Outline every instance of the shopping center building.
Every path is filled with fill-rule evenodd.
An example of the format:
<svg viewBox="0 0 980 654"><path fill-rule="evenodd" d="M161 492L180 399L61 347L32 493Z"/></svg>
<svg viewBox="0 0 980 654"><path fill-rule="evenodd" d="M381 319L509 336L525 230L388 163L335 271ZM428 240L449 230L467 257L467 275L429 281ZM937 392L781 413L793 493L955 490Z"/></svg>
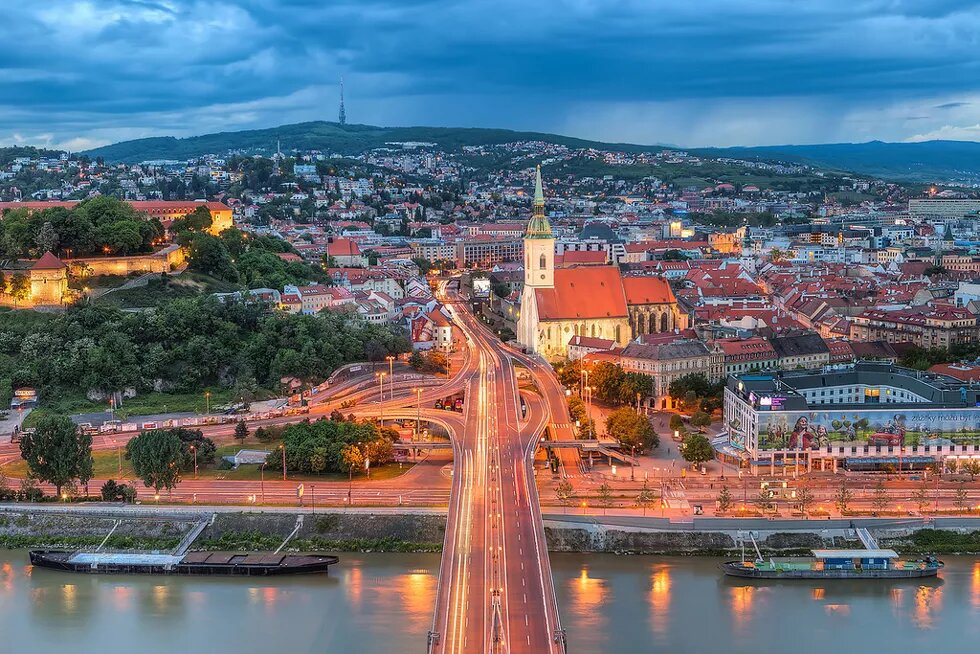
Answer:
<svg viewBox="0 0 980 654"><path fill-rule="evenodd" d="M839 465L852 470L916 470L952 458L980 458L980 384L965 383L949 376L907 369L884 363L860 362L814 369L728 376L724 396L724 410L727 441L718 446L719 454L757 472L804 472L812 470L837 470Z"/></svg>

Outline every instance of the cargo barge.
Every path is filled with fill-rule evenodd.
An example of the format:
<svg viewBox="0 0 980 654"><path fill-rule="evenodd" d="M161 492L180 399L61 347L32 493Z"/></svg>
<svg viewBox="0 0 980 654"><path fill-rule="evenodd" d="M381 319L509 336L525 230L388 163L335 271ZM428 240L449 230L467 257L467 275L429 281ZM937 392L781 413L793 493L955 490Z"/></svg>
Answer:
<svg viewBox="0 0 980 654"><path fill-rule="evenodd" d="M92 574L153 574L176 575L239 576L270 576L327 573L330 566L340 562L337 556L316 554L217 552L192 552L182 555L150 553L73 552L58 550L33 550L29 554L32 565L49 569Z"/></svg>
<svg viewBox="0 0 980 654"><path fill-rule="evenodd" d="M761 559L754 561L729 561L721 564L723 572L729 576L759 579L900 579L935 577L943 566L943 562L931 557L912 560L902 560L894 550L886 549L871 550L867 549L846 550L828 549L813 551L813 557L796 557Z"/></svg>

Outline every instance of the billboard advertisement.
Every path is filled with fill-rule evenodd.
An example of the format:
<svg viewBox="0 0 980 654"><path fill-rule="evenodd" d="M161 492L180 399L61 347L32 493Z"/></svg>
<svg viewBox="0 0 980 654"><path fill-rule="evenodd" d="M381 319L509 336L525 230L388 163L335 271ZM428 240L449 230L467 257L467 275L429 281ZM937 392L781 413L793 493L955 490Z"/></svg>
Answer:
<svg viewBox="0 0 980 654"><path fill-rule="evenodd" d="M889 410L882 409L871 411L844 411L836 410L759 412L758 450L814 450L832 446L927 446L980 444L980 409Z"/></svg>

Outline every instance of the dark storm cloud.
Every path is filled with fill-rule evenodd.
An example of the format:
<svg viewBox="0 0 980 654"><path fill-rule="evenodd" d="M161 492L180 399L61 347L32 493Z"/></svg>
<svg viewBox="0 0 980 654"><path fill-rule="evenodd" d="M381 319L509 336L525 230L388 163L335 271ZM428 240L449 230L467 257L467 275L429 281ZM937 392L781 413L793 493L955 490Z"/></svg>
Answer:
<svg viewBox="0 0 980 654"><path fill-rule="evenodd" d="M492 0L52 0L9 7L0 29L0 139L103 140L154 133L191 133L335 116L337 79L345 75L353 115L364 122L497 125L557 130L574 123L584 103L596 112L665 102L697 108L811 97L823 112L883 109L896 101L925 103L896 112L884 134L901 138L901 115L929 120L923 111L965 110L971 102L948 99L973 95L980 70L976 55L980 12L973 3L933 0L817 0L801 3L772 0L662 0ZM636 141L656 135L637 129ZM671 135L669 141L688 142L682 135ZM728 134L734 123L717 127Z"/></svg>

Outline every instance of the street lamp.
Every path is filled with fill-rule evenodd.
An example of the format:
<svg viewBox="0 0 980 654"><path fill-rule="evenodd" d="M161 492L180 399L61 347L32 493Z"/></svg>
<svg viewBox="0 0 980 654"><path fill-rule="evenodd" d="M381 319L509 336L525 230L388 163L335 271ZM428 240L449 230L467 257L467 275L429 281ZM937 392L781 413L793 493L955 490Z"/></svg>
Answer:
<svg viewBox="0 0 980 654"><path fill-rule="evenodd" d="M205 391L206 407L206 415L210 415L210 401L211 393L208 389L208 391Z"/></svg>
<svg viewBox="0 0 980 654"><path fill-rule="evenodd" d="M415 440L418 441L421 428L420 427L421 396L422 390L421 388L414 388L417 396L417 414L416 423Z"/></svg>
<svg viewBox="0 0 980 654"><path fill-rule="evenodd" d="M283 481L286 481L286 460L285 443L281 443L279 446L282 452L282 461L283 477Z"/></svg>
<svg viewBox="0 0 980 654"><path fill-rule="evenodd" d="M380 422L383 427L384 420L384 410L383 405L384 399L383 395L384 391L384 384L385 372L379 373L380 391L380 399L379 403L380 413Z"/></svg>
<svg viewBox="0 0 980 654"><path fill-rule="evenodd" d="M390 385L393 380L393 362L396 357L392 355L389 355L385 357L389 364L389 390L391 393L391 389Z"/></svg>
<svg viewBox="0 0 980 654"><path fill-rule="evenodd" d="M352 506L352 474L354 465L352 462L349 467L349 478L348 501L348 506ZM361 442L357 442L358 451L360 452Z"/></svg>
<svg viewBox="0 0 980 654"><path fill-rule="evenodd" d="M194 467L195 479L199 478L198 477L197 451L196 446L192 445L189 447L193 454L194 460Z"/></svg>
<svg viewBox="0 0 980 654"><path fill-rule="evenodd" d="M262 501L263 505L265 503L264 488L264 469L268 462L263 462L260 468L260 489Z"/></svg>

